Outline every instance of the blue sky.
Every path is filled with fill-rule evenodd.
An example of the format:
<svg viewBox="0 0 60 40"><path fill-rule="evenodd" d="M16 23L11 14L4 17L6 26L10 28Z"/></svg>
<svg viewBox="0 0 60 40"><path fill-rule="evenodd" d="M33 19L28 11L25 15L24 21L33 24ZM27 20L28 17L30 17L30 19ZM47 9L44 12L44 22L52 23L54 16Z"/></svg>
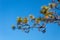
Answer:
<svg viewBox="0 0 60 40"><path fill-rule="evenodd" d="M14 24L16 25L16 20L17 16L26 17L30 14L32 14L36 17L40 16L39 12L41 8L42 5L49 5L47 4L51 2L51 0L0 0L0 40L60 40L60 27L56 24L48 24L47 27L47 32L44 34L40 32L39 32L35 29L30 31L30 33L28 33L28 34L21 31L17 29L14 31L11 29L11 25Z"/></svg>

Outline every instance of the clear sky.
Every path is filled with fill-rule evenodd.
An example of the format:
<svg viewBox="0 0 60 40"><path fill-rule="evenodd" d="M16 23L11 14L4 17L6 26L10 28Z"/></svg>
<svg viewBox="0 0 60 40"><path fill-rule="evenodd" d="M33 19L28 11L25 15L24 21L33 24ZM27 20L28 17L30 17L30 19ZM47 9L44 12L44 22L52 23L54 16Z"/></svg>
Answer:
<svg viewBox="0 0 60 40"><path fill-rule="evenodd" d="M14 31L11 29L11 25L14 24L16 25L16 20L17 16L25 17L26 16L27 18L30 13L37 17L40 15L39 12L41 8L42 5L48 5L49 2L51 2L51 0L0 0L0 40L60 40L60 27L56 24L48 24L47 27L47 31L44 35L42 32L39 32L35 29L30 31L30 33L28 33L28 34L21 31L17 29Z"/></svg>

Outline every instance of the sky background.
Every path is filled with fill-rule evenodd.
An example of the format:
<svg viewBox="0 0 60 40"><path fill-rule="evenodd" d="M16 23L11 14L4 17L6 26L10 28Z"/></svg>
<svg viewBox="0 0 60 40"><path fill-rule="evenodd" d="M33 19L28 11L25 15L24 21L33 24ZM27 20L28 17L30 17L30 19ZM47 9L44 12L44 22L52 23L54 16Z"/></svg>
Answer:
<svg viewBox="0 0 60 40"><path fill-rule="evenodd" d="M14 24L16 25L16 20L17 16L26 17L28 17L30 13L31 14L32 14L36 17L40 16L39 12L41 8L42 5L49 5L47 4L51 2L51 0L0 0L0 40L60 40L60 26L59 28L58 24L48 24L47 27L47 31L44 35L42 32L37 32L39 31L35 29L30 31L30 33L28 33L28 34L21 31L17 29L15 30L16 31L12 30L11 25Z"/></svg>

